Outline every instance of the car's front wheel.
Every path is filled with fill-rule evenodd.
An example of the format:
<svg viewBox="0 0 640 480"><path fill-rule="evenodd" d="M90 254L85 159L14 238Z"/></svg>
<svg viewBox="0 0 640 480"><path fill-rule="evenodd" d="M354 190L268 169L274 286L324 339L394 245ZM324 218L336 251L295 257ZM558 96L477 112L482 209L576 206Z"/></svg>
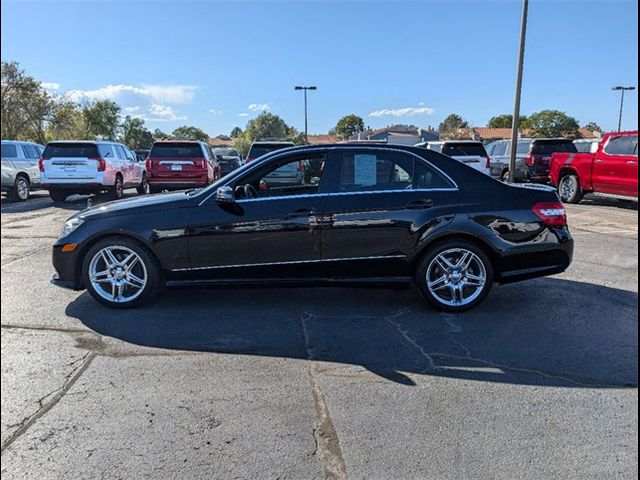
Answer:
<svg viewBox="0 0 640 480"><path fill-rule="evenodd" d="M491 289L493 281L493 268L490 260L483 250L474 244L466 241L458 240L441 242L436 245L423 257L416 270L416 282L422 296L437 309L450 312L461 312L474 307L483 301Z"/></svg>
<svg viewBox="0 0 640 480"><path fill-rule="evenodd" d="M114 185L111 188L110 195L113 200L118 200L124 197L124 185L122 176L117 173Z"/></svg>
<svg viewBox="0 0 640 480"><path fill-rule="evenodd" d="M575 204L580 202L583 198L583 194L578 177L573 174L567 174L562 177L559 183L558 188L559 196L562 202Z"/></svg>
<svg viewBox="0 0 640 480"><path fill-rule="evenodd" d="M99 242L89 249L84 259L82 268L84 284L91 295L99 302L109 307L116 308L129 308L138 306L152 299L162 287L162 276L159 263L150 251L140 243L125 237L110 237Z"/></svg>

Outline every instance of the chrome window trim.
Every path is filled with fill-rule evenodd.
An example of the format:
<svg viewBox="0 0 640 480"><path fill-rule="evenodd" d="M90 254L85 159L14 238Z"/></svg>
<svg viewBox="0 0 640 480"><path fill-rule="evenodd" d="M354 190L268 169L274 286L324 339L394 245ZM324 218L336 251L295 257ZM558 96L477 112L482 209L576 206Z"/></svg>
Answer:
<svg viewBox="0 0 640 480"><path fill-rule="evenodd" d="M271 262L261 263L241 264L225 265L201 267L193 267L176 269L170 270L173 272L206 270L234 268L242 268L262 266L276 266L285 265L306 264L313 263L332 262L347 261L368 260L385 259L406 258L406 255L389 255L385 256L376 256L354 257L310 260L294 261Z"/></svg>
<svg viewBox="0 0 640 480"><path fill-rule="evenodd" d="M459 187L455 181L446 173L438 167L426 159L413 152L401 149L391 147L381 146L376 147L372 146L359 146L356 145L347 147L316 147L294 150L297 147L291 147L291 149L282 149L266 155L263 160L258 160L254 161L255 165L245 171L230 174L226 177L226 181L215 189L200 202L197 206L201 206L215 195L217 188L228 186L239 177L249 173L260 167L267 162L283 157L287 156L297 151L301 154L310 153L319 153L333 151L342 151L351 149L358 150L379 150L398 152L412 156L417 160L425 163L446 178L453 186L446 189L423 189L401 190L405 191L458 191ZM313 195L331 195L345 193L349 194L356 193L366 193L364 192L328 192L330 193L316 194ZM288 199L296 196L287 196ZM386 190L386 192L394 192L391 190ZM277 197L269 197L270 200ZM380 191L372 192L373 193L380 193ZM253 201L258 199L249 199Z"/></svg>
<svg viewBox="0 0 640 480"><path fill-rule="evenodd" d="M270 200L276 200L298 198L332 197L336 196L364 195L371 194L399 193L418 192L424 192L445 191L454 192L459 190L452 188L435 188L433 189L418 189L380 190L370 191L348 192L323 193L311 194L302 194L256 198L252 199L240 199L235 201L238 203L243 203L258 202Z"/></svg>

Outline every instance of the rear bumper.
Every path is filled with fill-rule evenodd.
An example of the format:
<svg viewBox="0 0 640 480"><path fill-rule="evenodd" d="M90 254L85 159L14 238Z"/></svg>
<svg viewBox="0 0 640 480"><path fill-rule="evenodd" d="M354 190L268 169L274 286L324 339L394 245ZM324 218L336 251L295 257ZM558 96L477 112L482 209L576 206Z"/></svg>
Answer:
<svg viewBox="0 0 640 480"><path fill-rule="evenodd" d="M43 185L43 188L47 190L62 190L85 191L98 191L103 190L107 188L106 186L99 183L91 182L84 183L80 182L75 182L73 183L47 183Z"/></svg>
<svg viewBox="0 0 640 480"><path fill-rule="evenodd" d="M156 177L154 178L149 178L149 187L159 187L164 189L173 190L177 190L204 187L210 184L207 179L199 179L197 178L193 180L184 179L178 180L163 179L163 178Z"/></svg>

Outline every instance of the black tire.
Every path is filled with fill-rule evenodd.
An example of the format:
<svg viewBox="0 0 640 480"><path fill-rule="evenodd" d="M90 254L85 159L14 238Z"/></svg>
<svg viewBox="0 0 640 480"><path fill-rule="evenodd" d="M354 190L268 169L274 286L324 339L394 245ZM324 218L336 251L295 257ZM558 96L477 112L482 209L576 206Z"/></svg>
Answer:
<svg viewBox="0 0 640 480"><path fill-rule="evenodd" d="M108 307L121 309L138 307L152 300L163 288L164 282L160 265L155 256L142 244L130 238L121 236L112 236L104 239L98 242L90 248L84 257L82 265L82 276L84 285L93 298L102 304ZM140 294L130 301L124 302L116 302L103 297L96 289L90 280L90 270L92 259L102 250L108 247L124 247L136 253L146 269L146 283Z"/></svg>
<svg viewBox="0 0 640 480"><path fill-rule="evenodd" d="M69 192L67 192L63 190L57 190L53 189L48 191L51 199L55 202L64 202L69 195Z"/></svg>
<svg viewBox="0 0 640 480"><path fill-rule="evenodd" d="M22 174L17 175L14 183L14 187L7 192L7 198L11 200L11 201L20 202L28 200L30 193L30 183L28 177Z"/></svg>
<svg viewBox="0 0 640 480"><path fill-rule="evenodd" d="M567 174L562 176L558 184L558 194L562 202L566 203L575 204L579 203L582 200L584 193L580 185L579 178L574 174Z"/></svg>
<svg viewBox="0 0 640 480"><path fill-rule="evenodd" d="M509 181L509 172L510 171L506 170L502 173L501 179L503 182L508 183Z"/></svg>
<svg viewBox="0 0 640 480"><path fill-rule="evenodd" d="M157 186L151 186L150 184L149 189L149 193L154 194L160 193L162 192L162 188Z"/></svg>
<svg viewBox="0 0 640 480"><path fill-rule="evenodd" d="M122 176L118 173L115 180L114 186L109 190L109 195L112 200L118 200L124 197L124 187L123 180Z"/></svg>
<svg viewBox="0 0 640 480"><path fill-rule="evenodd" d="M452 239L440 242L430 247L418 264L415 273L415 282L423 298L435 308L442 311L457 313L465 311L475 307L485 299L492 287L494 272L491 261L485 252L475 244L469 241ZM457 305L446 303L446 300L454 300L439 297L429 289L427 282L428 274L438 272L435 276L446 279L441 288L451 290L450 283L466 281L467 275L482 276L482 269L484 269L484 283L468 296L473 298L467 303L461 303ZM456 276L449 275L441 269L435 261L436 257L448 251L454 251L450 254L455 256L459 250L460 259L465 251L473 254L473 264L469 268L470 272L464 272L462 268L453 272ZM464 287L468 291L474 287ZM476 263L481 261L482 267ZM431 265L433 270L428 271ZM460 292L464 291L461 287ZM443 296L447 294L443 292Z"/></svg>
<svg viewBox="0 0 640 480"><path fill-rule="evenodd" d="M146 175L146 173L143 173L142 179L140 184L136 189L137 193L141 195L143 195L148 194L150 189Z"/></svg>

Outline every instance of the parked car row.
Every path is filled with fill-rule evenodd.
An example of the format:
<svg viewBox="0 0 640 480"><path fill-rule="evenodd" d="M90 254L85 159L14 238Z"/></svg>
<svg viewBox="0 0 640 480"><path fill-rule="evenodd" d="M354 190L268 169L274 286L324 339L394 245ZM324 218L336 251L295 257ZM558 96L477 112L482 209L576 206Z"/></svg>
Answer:
<svg viewBox="0 0 640 480"><path fill-rule="evenodd" d="M1 181L2 191L7 193L8 198L17 201L24 201L28 199L31 190L41 187L38 166L38 161L45 149L45 147L39 144L23 141L2 140L1 145L1 165L2 179Z"/></svg>

